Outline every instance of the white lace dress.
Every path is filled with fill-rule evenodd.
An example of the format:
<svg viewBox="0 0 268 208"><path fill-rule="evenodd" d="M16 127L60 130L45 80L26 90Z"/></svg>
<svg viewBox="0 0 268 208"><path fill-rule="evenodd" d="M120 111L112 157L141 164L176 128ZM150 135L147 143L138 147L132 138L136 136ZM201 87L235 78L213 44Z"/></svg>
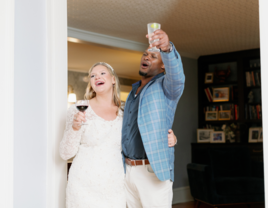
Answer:
<svg viewBox="0 0 268 208"><path fill-rule="evenodd" d="M124 185L124 172L121 153L121 146L122 112L120 112L116 119L112 121L107 121L96 115L90 106L88 108L86 112L87 125L85 125L78 131L74 131L72 128L73 117L78 111L74 105L69 108L67 116L66 127L63 138L60 144L60 154L63 159L66 160L75 156L69 172L67 189L66 190L66 208L126 208L126 201Z"/></svg>

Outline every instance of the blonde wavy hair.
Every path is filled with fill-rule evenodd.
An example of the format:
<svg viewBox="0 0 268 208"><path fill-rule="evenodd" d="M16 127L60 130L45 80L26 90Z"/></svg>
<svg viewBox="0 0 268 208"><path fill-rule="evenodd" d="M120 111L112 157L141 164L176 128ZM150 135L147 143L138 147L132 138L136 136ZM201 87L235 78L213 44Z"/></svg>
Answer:
<svg viewBox="0 0 268 208"><path fill-rule="evenodd" d="M113 86L113 101L116 106L117 106L119 107L117 108L123 110L121 105L120 92L120 84L119 79L113 68L108 64L104 62L97 62L91 67L88 73L88 85L86 89L86 92L84 96L85 99L89 100L95 97L96 97L96 93L93 89L90 82L91 78L91 73L94 68L99 65L105 66L108 70L111 75L115 78L115 83ZM117 112L118 115L119 110Z"/></svg>

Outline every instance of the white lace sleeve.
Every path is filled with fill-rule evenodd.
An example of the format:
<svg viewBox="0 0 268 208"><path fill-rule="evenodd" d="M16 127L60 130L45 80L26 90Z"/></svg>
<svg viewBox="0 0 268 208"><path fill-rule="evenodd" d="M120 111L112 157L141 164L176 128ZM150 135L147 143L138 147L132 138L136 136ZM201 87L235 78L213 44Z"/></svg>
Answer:
<svg viewBox="0 0 268 208"><path fill-rule="evenodd" d="M66 125L63 138L60 144L60 157L61 155L62 159L67 160L73 157L77 154L78 148L79 147L82 133L82 129L81 127L79 131L74 131L72 127L73 122L73 118L74 116L78 111L75 106L76 105L72 105L68 110L66 120Z"/></svg>

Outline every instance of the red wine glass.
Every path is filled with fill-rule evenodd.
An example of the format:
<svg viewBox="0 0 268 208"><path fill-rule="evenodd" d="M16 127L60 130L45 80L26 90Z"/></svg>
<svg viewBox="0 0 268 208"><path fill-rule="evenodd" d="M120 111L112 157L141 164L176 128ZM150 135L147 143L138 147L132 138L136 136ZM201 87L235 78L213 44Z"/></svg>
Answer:
<svg viewBox="0 0 268 208"><path fill-rule="evenodd" d="M76 108L81 112L82 112L86 111L89 105L89 100L78 100L76 103ZM82 122L81 125L87 125L87 124Z"/></svg>

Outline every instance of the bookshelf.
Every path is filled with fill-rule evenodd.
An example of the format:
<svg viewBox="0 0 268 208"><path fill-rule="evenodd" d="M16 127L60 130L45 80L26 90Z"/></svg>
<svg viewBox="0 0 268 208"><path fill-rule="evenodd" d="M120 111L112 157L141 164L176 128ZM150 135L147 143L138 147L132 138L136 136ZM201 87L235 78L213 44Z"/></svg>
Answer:
<svg viewBox="0 0 268 208"><path fill-rule="evenodd" d="M199 57L198 62L198 124L199 128L212 128L215 130L220 131L223 124L229 125L234 123L237 127L236 132L235 143L248 143L248 136L249 128L254 127L262 127L262 120L261 111L262 107L261 102L261 82L260 49L255 49L251 50L242 51L220 54L204 56ZM213 118L215 110L218 114L218 118L214 117ZM207 119L217 119L215 120L205 120ZM224 120L219 120L220 118Z"/></svg>

